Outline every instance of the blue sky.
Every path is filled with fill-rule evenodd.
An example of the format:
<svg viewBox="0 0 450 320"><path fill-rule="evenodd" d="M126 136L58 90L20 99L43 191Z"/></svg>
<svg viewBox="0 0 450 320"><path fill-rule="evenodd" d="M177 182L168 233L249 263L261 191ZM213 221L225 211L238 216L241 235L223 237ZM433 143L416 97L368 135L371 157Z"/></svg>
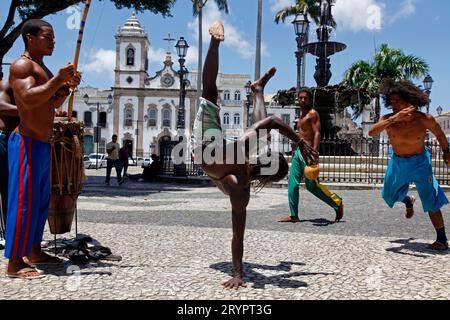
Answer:
<svg viewBox="0 0 450 320"><path fill-rule="evenodd" d="M332 78L329 84L335 84L341 80L346 69L354 62L360 59L371 59L377 46L387 42L391 47L401 49L407 54L413 54L423 58L430 64L430 73L435 82L432 89L430 113L435 114L436 107L440 105L447 112L450 108L450 78L449 69L450 44L448 30L450 30L450 0L338 0L333 10L338 25L337 29L332 35L332 40L342 42L348 46L346 50L332 57ZM110 88L113 84L113 77L115 41L114 35L119 25L123 25L132 12L131 10L117 10L111 2L93 0L86 27L80 62L83 73L83 85L89 85L101 88ZM226 40L221 50L220 71L226 73L244 73L254 77L254 49L255 45L257 0L229 0L230 14L219 13L213 1L209 0L204 15L204 26L205 34L209 24L219 18L225 22ZM274 19L275 13L279 8L294 2L293 0L263 0L263 44L262 71L274 65L279 70L266 89L267 93L295 86L296 82L295 37L290 17L285 24L275 24ZM173 38L185 37L190 45L188 56L188 69L195 69L198 46L196 20L192 15L191 0L178 0L172 11L173 17L164 17L147 12L138 14L138 18L147 31L151 44L149 72L151 76L161 69L167 45L163 39L170 33ZM59 67L73 59L78 30L71 27L76 21L74 11L70 9L45 18L54 26L56 37L56 49L52 57L47 57L46 62L50 69L56 72ZM313 56L307 55L306 85L315 86L313 77L315 60ZM19 39L7 55L4 62L11 62L23 52L23 42ZM2 0L0 6L0 22L3 26L5 12L9 7L10 0ZM311 25L310 41L315 41L315 26ZM204 36L204 59L209 38ZM421 84L423 79L415 79L414 83Z"/></svg>

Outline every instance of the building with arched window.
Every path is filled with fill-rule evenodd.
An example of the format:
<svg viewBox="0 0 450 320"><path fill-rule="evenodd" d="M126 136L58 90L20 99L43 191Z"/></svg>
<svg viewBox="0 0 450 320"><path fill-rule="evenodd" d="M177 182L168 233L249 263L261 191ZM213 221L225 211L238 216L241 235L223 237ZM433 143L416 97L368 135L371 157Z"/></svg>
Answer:
<svg viewBox="0 0 450 320"><path fill-rule="evenodd" d="M225 101L229 101L230 99L230 92L229 90L225 90L224 92L224 96L223 100Z"/></svg>
<svg viewBox="0 0 450 320"><path fill-rule="evenodd" d="M224 113L223 118L223 125L229 125L230 123L230 117L229 113L225 112L227 113Z"/></svg>

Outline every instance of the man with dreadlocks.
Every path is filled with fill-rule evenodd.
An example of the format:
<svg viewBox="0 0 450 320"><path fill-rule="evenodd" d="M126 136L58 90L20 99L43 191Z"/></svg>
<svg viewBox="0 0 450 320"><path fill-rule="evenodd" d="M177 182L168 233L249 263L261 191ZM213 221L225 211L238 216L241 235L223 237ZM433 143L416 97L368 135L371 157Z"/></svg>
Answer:
<svg viewBox="0 0 450 320"><path fill-rule="evenodd" d="M253 126L247 130L237 141L233 140L229 141L222 136L219 113L221 109L217 106L218 94L216 79L218 74L219 48L220 42L224 40L224 30L221 22L217 22L210 28L211 40L203 69L203 90L199 109L194 123L192 140L194 149L194 159L196 163L200 163L202 168L215 183L222 192L230 197L232 209L232 226L233 230L232 247L232 255L233 275L231 279L223 283L224 288L233 288L246 287L244 280L242 257L243 257L243 245L246 217L246 209L250 196L250 185L253 180L259 180L260 188L270 182L279 181L287 175L289 166L283 155L275 153L260 155L256 160L252 161L253 146L262 140L267 140L268 131L276 129L296 143L304 147L302 139L286 124L279 118L273 116L268 118L264 103L263 90L267 82L275 73L276 69L272 68L268 71L258 80L251 85L254 96Z"/></svg>
<svg viewBox="0 0 450 320"><path fill-rule="evenodd" d="M380 93L385 96L385 103L387 107L392 106L393 112L382 117L379 122L374 125L369 132L369 136L374 136L386 129L393 150L386 173L382 193L382 197L391 209L396 202L403 202L406 207L406 218L410 219L414 215L413 205L416 198L407 194L410 183L414 182L420 197L424 211L428 213L437 234L437 239L429 248L436 250L448 250L448 245L443 218L440 208L449 202L432 172L432 165L429 151L425 146L426 129L431 131L435 135L441 146L445 163L449 165L450 159L449 144L445 135L433 116L417 111L416 107L427 105L429 100L428 96L412 83L405 80L396 82L390 79L385 79L380 87Z"/></svg>

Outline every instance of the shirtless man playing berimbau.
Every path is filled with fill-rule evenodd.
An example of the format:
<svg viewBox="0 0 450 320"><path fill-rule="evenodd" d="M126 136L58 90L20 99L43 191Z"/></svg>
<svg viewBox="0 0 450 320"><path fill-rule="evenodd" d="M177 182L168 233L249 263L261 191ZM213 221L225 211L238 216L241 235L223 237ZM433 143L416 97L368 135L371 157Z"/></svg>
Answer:
<svg viewBox="0 0 450 320"><path fill-rule="evenodd" d="M223 283L224 288L234 288L245 287L243 264L242 260L244 248L243 244L246 219L246 208L249 202L251 182L257 180L261 185L284 178L288 172L288 164L282 155L272 152L269 164L260 161L262 154L253 165L250 159L253 154L252 142L264 140L272 129L278 130L297 144L304 144L301 139L290 126L286 124L278 117L267 117L264 101L263 91L267 81L275 74L276 69L272 68L258 80L251 85L254 96L253 126L246 130L244 134L236 141L228 141L222 137L222 129L219 115L221 107L217 106L218 94L216 84L219 62L219 46L224 37L223 25L219 21L210 28L211 40L204 66L203 75L203 90L199 110L196 116L193 129L194 157L196 163L201 163L201 167L215 183L222 192L229 196L232 208L232 270L233 274L231 279ZM214 153L212 161L208 161L204 155ZM263 171L268 167L272 167L270 175ZM228 151L237 149L236 153ZM243 161L239 161L240 155Z"/></svg>
<svg viewBox="0 0 450 320"><path fill-rule="evenodd" d="M32 266L42 263L61 263L60 259L42 252L40 245L47 217L50 198L50 149L49 140L52 131L55 113L55 108L59 108L65 101L69 92L69 88L75 88L80 82L80 74L74 70L74 65L69 64L61 68L55 77L43 63L43 57L52 55L55 46L53 27L48 23L41 20L28 20L22 28L22 36L25 43L25 50L22 56L11 65L9 80L20 116L20 123L17 129L11 135L9 141L9 191L5 256L9 259L6 272L9 277L35 278L41 276L41 272Z"/></svg>
<svg viewBox="0 0 450 320"><path fill-rule="evenodd" d="M437 239L429 248L437 250L447 250L448 246L445 230L444 222L440 208L448 202L433 173L429 150L425 146L426 131L430 130L436 137L442 149L444 162L449 165L450 159L449 144L445 135L433 116L416 111L416 107L426 105L429 100L428 95L409 81L399 81L385 80L380 87L380 91L385 97L387 106L392 105L393 112L382 117L379 122L372 126L369 135L374 136L386 129L393 151L386 173L382 195L388 206L392 208L395 202L403 202L406 206L406 217L410 218L414 215L413 205L416 198L407 195L410 182L414 182L420 197L424 211L428 213L437 234Z"/></svg>

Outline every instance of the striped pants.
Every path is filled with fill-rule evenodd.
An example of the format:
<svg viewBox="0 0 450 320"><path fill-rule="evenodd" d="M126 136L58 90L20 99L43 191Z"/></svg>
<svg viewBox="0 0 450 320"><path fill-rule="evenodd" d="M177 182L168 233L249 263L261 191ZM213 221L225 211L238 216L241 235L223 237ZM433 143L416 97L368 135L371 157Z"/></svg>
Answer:
<svg viewBox="0 0 450 320"><path fill-rule="evenodd" d="M9 173L8 206L5 252L5 257L9 259L17 259L29 255L32 245L40 244L42 240L45 225L47 218L50 199L50 145L45 143L16 133L10 135L8 147Z"/></svg>
<svg viewBox="0 0 450 320"><path fill-rule="evenodd" d="M342 199L334 193L332 193L323 185L319 183L318 179L314 180L310 180L305 177L304 176L304 170L307 165L298 149L297 149L292 160L288 186L288 195L290 211L290 216L294 216L298 217L299 195L299 185L303 177L304 177L305 183L307 190L337 211L342 202Z"/></svg>

